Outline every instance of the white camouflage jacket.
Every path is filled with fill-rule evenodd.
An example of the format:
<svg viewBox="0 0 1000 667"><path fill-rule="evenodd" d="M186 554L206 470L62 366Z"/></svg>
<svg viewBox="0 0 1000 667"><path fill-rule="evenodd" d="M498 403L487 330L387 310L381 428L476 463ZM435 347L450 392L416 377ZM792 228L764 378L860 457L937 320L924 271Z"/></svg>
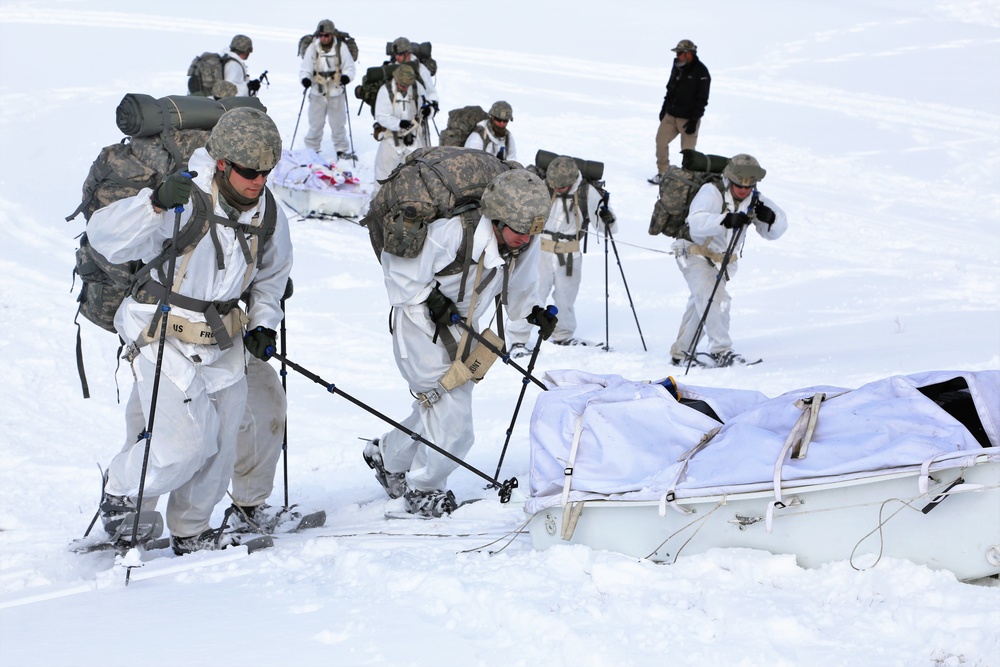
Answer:
<svg viewBox="0 0 1000 667"><path fill-rule="evenodd" d="M334 78L333 73L338 70L338 63L341 77L346 76L351 82L355 80L356 65L346 44L335 38L334 43L329 51L321 51L319 39L314 39L307 48L300 65L299 79L309 78L314 82L309 91L311 95L335 97L345 94L345 87L341 85L333 86ZM330 72L325 76L317 73L321 72Z"/></svg>
<svg viewBox="0 0 1000 667"><path fill-rule="evenodd" d="M87 226L87 237L92 246L112 263L121 263L136 259L148 262L156 257L173 234L175 211L156 212L150 201L152 190L145 188L134 197L123 199L95 212ZM206 234L191 253L179 293L200 300L220 302L239 298L248 266L234 229L220 225L215 225L224 255L225 269L217 270L215 248L210 234ZM260 326L276 330L282 318L280 305L292 264L292 250L287 219L279 205L273 237L260 251L260 266L251 270L249 328ZM169 337L164 354L163 370L182 391L188 387L198 371L202 374L210 393L234 384L245 374L245 351L239 341L226 351L215 345L194 345ZM142 304L127 296L116 315L115 324L118 332L126 342L135 342L149 325L158 305ZM211 193L216 161L201 147L190 158L189 169L198 173L194 183L206 193ZM262 194L258 207L241 214L239 222L249 224L257 212L264 216L265 198ZM173 313L191 321L205 322L204 314L173 307ZM155 364L157 344L141 347L141 353ZM187 205L181 215L181 228L191 216L193 206ZM166 277L154 272L154 278L165 285ZM216 203L215 214L226 216ZM169 269L164 263L163 274Z"/></svg>

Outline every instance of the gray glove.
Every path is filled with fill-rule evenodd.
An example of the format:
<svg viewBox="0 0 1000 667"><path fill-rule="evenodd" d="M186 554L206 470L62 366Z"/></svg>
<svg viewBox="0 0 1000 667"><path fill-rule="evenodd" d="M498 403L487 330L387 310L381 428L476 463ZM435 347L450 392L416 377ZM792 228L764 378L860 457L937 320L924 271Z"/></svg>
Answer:
<svg viewBox="0 0 1000 667"><path fill-rule="evenodd" d="M151 197L152 205L165 210L174 208L178 206L182 206L189 201L193 185L193 178L197 176L197 172L190 172L180 171L168 176Z"/></svg>

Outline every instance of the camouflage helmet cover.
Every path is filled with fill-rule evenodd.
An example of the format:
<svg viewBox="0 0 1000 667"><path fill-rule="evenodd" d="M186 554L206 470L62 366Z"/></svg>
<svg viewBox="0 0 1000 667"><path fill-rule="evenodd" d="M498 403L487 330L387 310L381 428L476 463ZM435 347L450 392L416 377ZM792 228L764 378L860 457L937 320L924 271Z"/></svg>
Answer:
<svg viewBox="0 0 1000 667"><path fill-rule="evenodd" d="M324 34L335 34L335 25L331 20L327 19L322 19L318 24L316 30L314 34L317 36Z"/></svg>
<svg viewBox="0 0 1000 667"><path fill-rule="evenodd" d="M723 175L728 179L730 183L747 187L753 186L765 177L766 172L754 157L748 154L737 154L731 158L729 162L723 171Z"/></svg>
<svg viewBox="0 0 1000 667"><path fill-rule="evenodd" d="M502 223L520 234L537 234L541 232L548 214L550 203L548 191L541 179L527 170L516 169L499 174L487 186L481 198L481 208L483 215L496 223Z"/></svg>
<svg viewBox="0 0 1000 667"><path fill-rule="evenodd" d="M394 54L412 53L412 43L407 37L399 37L392 42L392 48Z"/></svg>
<svg viewBox="0 0 1000 667"><path fill-rule="evenodd" d="M236 53L251 53L253 49L252 41L247 35L237 34L233 38L230 44L230 50Z"/></svg>
<svg viewBox="0 0 1000 667"><path fill-rule="evenodd" d="M512 106L507 102L502 100L494 102L489 111L489 115L499 120L513 121L512 110Z"/></svg>
<svg viewBox="0 0 1000 667"><path fill-rule="evenodd" d="M572 158L564 156L559 156L551 161L546 170L546 181L552 189L570 187L576 182L580 172L576 162Z"/></svg>
<svg viewBox="0 0 1000 667"><path fill-rule="evenodd" d="M697 47L691 40L683 39L678 42L676 47L671 50L676 53L685 52L697 52Z"/></svg>
<svg viewBox="0 0 1000 667"><path fill-rule="evenodd" d="M209 155L216 159L227 160L255 170L266 170L273 169L280 159L282 143L279 131L272 119L262 111L249 107L238 107L223 114L213 129L206 146Z"/></svg>
<svg viewBox="0 0 1000 667"><path fill-rule="evenodd" d="M238 90L235 84L229 81L222 80L224 81L218 81L212 86L211 94L215 99L219 99L236 96L238 94Z"/></svg>
<svg viewBox="0 0 1000 667"><path fill-rule="evenodd" d="M393 80L400 85L407 87L413 85L415 78L415 73L412 67L406 64L402 64L393 70Z"/></svg>

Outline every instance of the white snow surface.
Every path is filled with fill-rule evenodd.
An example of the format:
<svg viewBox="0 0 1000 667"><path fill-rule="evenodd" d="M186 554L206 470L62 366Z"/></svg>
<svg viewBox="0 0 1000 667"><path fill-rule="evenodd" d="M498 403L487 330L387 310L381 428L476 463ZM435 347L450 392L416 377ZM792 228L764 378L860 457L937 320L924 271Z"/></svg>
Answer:
<svg viewBox="0 0 1000 667"><path fill-rule="evenodd" d="M121 446L129 372L115 367L115 337L83 322L83 344L93 398L82 400L74 362L73 254L84 219L62 220L78 205L83 178L101 147L120 140L113 111L125 93L183 94L189 60L204 50L223 50L237 31L252 36L251 76L270 72L260 96L290 144L302 99L295 45L327 16L359 39L362 69L381 63L385 42L400 35L433 43L443 110L506 99L514 106L513 130L525 163L540 149L601 161L620 223L616 255L593 237L585 261L578 336L605 340L605 260L612 349L544 347L537 370L577 368L647 380L672 374L667 355L688 294L665 238L645 233L656 192L645 180L654 173L653 134L675 43L692 38L714 78L698 149L719 154L750 152L769 170L761 188L788 212L791 230L773 244L751 237L732 288L735 348L765 363L747 368L690 371L686 383L778 393L818 384L852 387L897 373L1000 368L1000 5L994 0L543 2L214 2L41 1L0 3L0 597L0 665L307 665L803 665L1000 666L1000 588L994 579L969 582L898 559L858 572L845 561L806 571L792 557L747 550L718 550L661 565L574 545L533 551L518 503L500 505L478 476L461 469L450 480L459 499L486 498L440 521L386 520L399 501L388 501L361 458L362 441L388 429L380 420L291 371L289 377L288 493L292 502L329 512L326 527L279 538L275 549L150 579L137 569L129 586L109 553L73 554L68 545L82 535L98 504L99 470ZM364 230L353 223L293 220L295 296L288 303L288 357L397 420L408 414L410 398L393 362L381 274ZM498 364L475 391L476 444L467 461L492 476L521 385L520 375ZM538 390L530 385L500 477L527 479L528 416ZM369 113L351 96L351 123L363 180L370 180L375 149ZM284 500L280 469L272 505Z"/></svg>

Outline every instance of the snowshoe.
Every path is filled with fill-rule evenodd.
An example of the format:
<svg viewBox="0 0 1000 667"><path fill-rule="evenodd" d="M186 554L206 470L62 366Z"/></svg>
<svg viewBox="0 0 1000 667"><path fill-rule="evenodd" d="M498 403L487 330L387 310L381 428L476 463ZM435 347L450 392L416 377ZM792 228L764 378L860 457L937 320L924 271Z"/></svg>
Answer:
<svg viewBox="0 0 1000 667"><path fill-rule="evenodd" d="M415 489L407 489L404 495L404 505L406 513L431 518L438 518L451 513L457 509L458 504L454 495L450 490L431 490L427 491Z"/></svg>
<svg viewBox="0 0 1000 667"><path fill-rule="evenodd" d="M175 555L181 556L199 551L215 551L240 544L240 540L232 535L224 532L223 528L215 529L210 528L197 535L186 537L171 536L171 546Z"/></svg>
<svg viewBox="0 0 1000 667"><path fill-rule="evenodd" d="M280 528L291 527L286 532L297 532L301 530L318 527L325 525L326 515L325 510L304 514L295 510L296 505L286 508L274 508L265 503L255 506L241 506L234 503L229 510L228 524L232 532L242 534L253 533L265 535L275 534Z"/></svg>
<svg viewBox="0 0 1000 667"><path fill-rule="evenodd" d="M526 344L520 343L515 343L510 346L508 353L510 358L515 359L522 358L528 356L530 356L533 350L527 348Z"/></svg>
<svg viewBox="0 0 1000 667"><path fill-rule="evenodd" d="M601 344L591 342L576 338L571 337L571 338L560 340L552 340L551 342L556 345L563 346L596 346Z"/></svg>

